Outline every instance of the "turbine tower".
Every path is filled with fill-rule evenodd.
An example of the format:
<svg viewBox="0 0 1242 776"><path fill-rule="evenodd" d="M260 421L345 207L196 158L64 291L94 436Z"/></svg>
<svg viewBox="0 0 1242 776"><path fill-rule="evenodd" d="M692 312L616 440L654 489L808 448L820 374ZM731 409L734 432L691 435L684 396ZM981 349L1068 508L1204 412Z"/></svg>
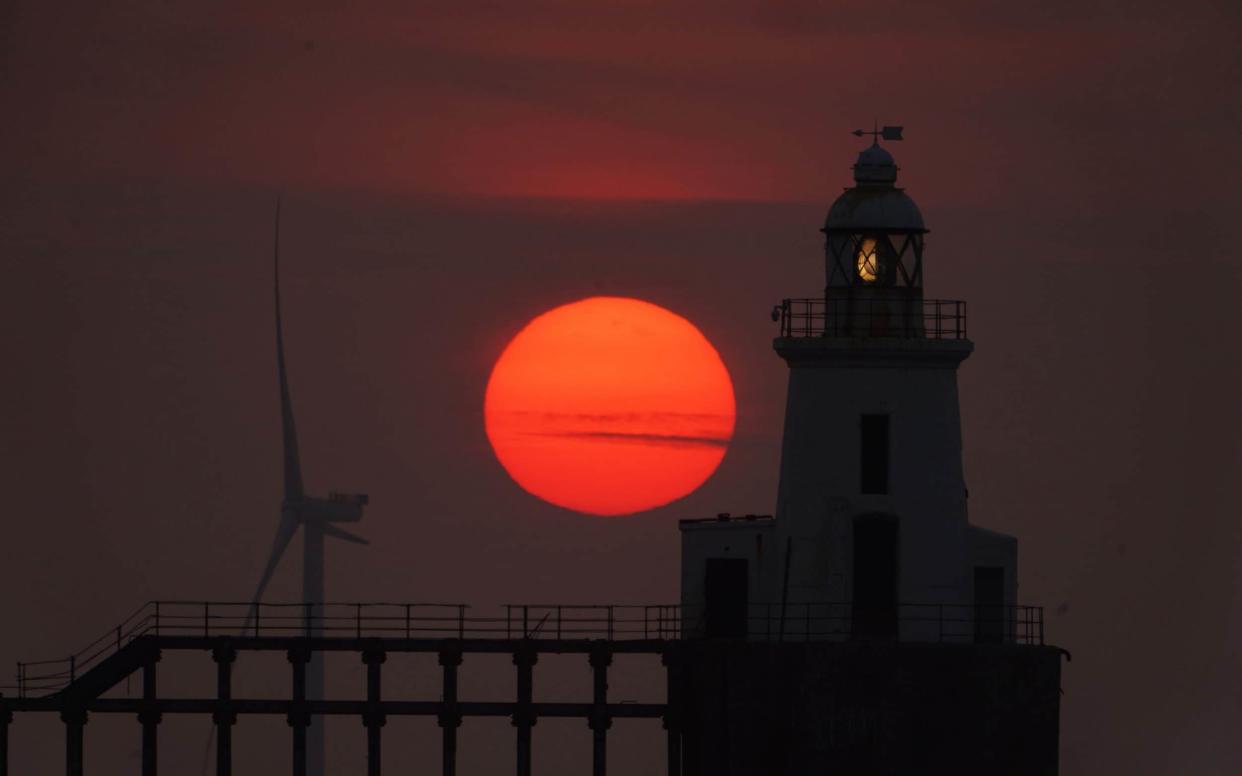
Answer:
<svg viewBox="0 0 1242 776"><path fill-rule="evenodd" d="M296 430L288 383L283 343L279 266L279 232L280 206L277 202L274 254L274 289L276 344L283 441L283 494L277 531L267 562L252 599L251 616L255 615L264 592L276 568L298 529L302 528L304 541L302 598L308 615L307 635L315 639L323 636L324 568L325 537L331 537L365 545L366 540L338 527L337 523L359 521L368 502L368 495L332 493L326 498L306 495L303 485ZM325 755L323 717L312 717L306 740L307 776L325 776ZM306 668L306 699L322 699L324 688L324 665L321 652L314 652Z"/></svg>

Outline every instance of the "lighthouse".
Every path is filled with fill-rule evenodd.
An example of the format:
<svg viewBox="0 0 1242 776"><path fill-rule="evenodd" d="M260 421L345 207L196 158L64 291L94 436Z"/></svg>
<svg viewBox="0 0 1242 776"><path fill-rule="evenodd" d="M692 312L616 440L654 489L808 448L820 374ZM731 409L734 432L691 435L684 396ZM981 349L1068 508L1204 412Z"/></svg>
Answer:
<svg viewBox="0 0 1242 776"><path fill-rule="evenodd" d="M1017 539L969 524L956 371L974 348L967 336L965 301L929 299L923 293L925 224L915 201L896 184L898 169L891 154L876 142L861 152L853 168L853 184L831 205L824 226L826 284L823 298L784 301L775 350L790 367L777 506L776 535L790 550L786 598L793 602L838 602L850 604L851 635L899 635L906 639L941 639L947 624L953 636L979 641L1011 638L1014 624L1002 615L1016 604ZM937 629L930 629L930 605L937 606ZM939 614L949 607L949 624Z"/></svg>
<svg viewBox="0 0 1242 776"><path fill-rule="evenodd" d="M901 127L875 130L852 166L852 183L832 202L823 225L823 292L813 297L784 299L772 312L779 329L773 347L789 371L775 514L681 520L682 568L683 686L690 701L684 728L685 773L778 774L844 768L851 773L925 772L1043 774L1056 773L1060 659L1064 651L1044 644L1042 608L1018 605L1017 538L971 524L963 460L957 372L972 353L964 301L929 297L924 291L927 226L915 201L898 183L899 169L887 145L901 139Z"/></svg>

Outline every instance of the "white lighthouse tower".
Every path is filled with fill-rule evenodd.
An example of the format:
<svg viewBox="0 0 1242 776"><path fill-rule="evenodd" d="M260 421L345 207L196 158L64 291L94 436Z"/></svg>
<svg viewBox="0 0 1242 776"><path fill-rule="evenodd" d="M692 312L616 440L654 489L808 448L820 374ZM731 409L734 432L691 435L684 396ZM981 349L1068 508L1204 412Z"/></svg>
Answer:
<svg viewBox="0 0 1242 776"><path fill-rule="evenodd" d="M826 284L822 297L785 300L776 312L781 328L773 347L790 368L776 516L683 521L682 600L688 633L709 636L741 636L787 639L895 639L903 641L1011 642L1023 624L1015 612L1017 539L970 525L963 468L957 370L974 349L966 334L965 302L924 298L924 220L912 197L896 185L898 166L879 140L900 140L900 127L873 132L874 142L859 154L853 169L854 182L830 207L824 227Z"/></svg>

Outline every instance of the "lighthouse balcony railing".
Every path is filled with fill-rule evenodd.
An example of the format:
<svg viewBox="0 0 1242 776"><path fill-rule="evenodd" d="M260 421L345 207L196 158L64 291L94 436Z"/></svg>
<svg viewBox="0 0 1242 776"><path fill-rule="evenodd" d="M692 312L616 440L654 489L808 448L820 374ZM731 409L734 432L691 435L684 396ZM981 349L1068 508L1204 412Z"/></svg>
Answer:
<svg viewBox="0 0 1242 776"><path fill-rule="evenodd" d="M781 336L786 338L839 337L951 340L961 340L967 337L965 301L937 299L898 299L874 297L870 298L820 298L786 299L774 309L774 315L780 323Z"/></svg>

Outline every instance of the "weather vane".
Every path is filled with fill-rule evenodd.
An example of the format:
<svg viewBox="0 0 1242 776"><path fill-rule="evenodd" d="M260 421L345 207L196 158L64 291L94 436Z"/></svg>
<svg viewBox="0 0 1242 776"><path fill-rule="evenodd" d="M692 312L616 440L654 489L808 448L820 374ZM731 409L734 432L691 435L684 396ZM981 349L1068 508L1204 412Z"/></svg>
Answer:
<svg viewBox="0 0 1242 776"><path fill-rule="evenodd" d="M874 128L870 131L861 129L854 130L852 134L859 137L869 135L873 137L873 142L878 142L879 138L890 141L898 141L902 140L902 126L885 126L881 128Z"/></svg>

